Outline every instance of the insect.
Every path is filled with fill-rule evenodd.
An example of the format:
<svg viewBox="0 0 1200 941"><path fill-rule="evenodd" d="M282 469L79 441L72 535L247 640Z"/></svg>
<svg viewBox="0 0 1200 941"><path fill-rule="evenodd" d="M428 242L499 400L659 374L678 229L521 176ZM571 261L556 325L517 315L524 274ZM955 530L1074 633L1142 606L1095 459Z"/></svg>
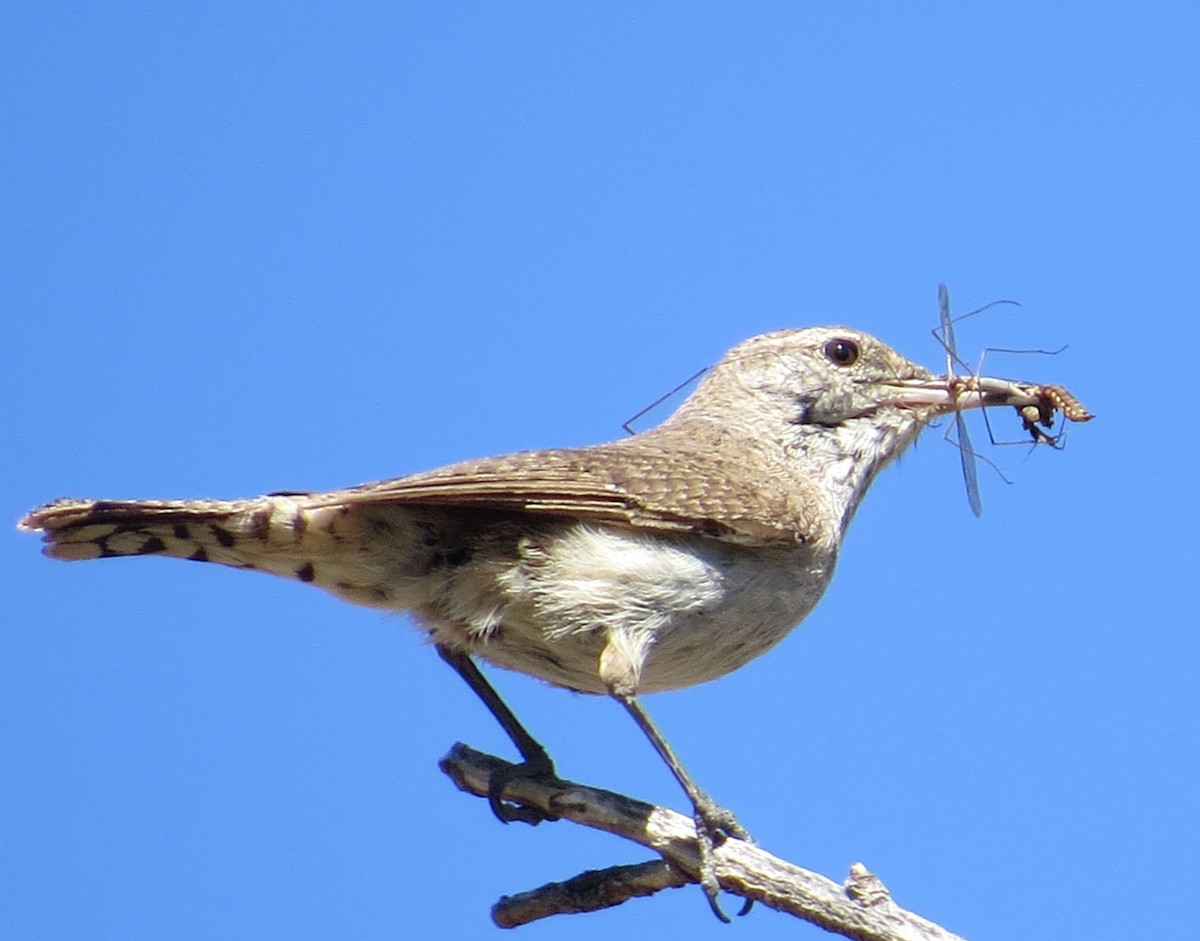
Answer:
<svg viewBox="0 0 1200 941"><path fill-rule="evenodd" d="M1094 416L1084 408L1077 398L1061 385L1026 385L983 378L972 372L958 354L953 324L998 304L1020 305L1010 300L998 300L956 318L951 316L948 288L942 282L938 287L939 327L931 331L946 351L947 377L954 377L959 366L969 373L957 379L955 386L955 395L977 395L981 400L1008 397L1009 404L1013 404L1026 430L1036 444L1045 444L1058 448L1062 434L1053 435L1046 432L1053 427L1055 412L1061 412L1066 419L1075 422L1086 422ZM982 515L982 503L979 491L976 458L988 460L973 450L963 412L954 412L954 428L969 505L975 516ZM1024 350L995 350L999 352L1027 352L1054 353L1062 351ZM987 461L1003 478L1007 480L993 462Z"/></svg>
<svg viewBox="0 0 1200 941"><path fill-rule="evenodd" d="M1046 401L1052 411L1057 410L1062 412L1065 418L1073 422L1085 422L1090 420L1095 416L1086 410L1075 396L1060 385L1044 385L1036 388L1040 391L1040 396Z"/></svg>
<svg viewBox="0 0 1200 941"><path fill-rule="evenodd" d="M1035 399L1033 403L1015 407L1022 420L1025 430L1029 432L1035 443L1047 444L1056 448L1061 448L1059 442L1062 437L1062 431L1057 435L1049 435L1044 429L1052 429L1055 412L1061 412L1065 419L1075 422L1085 422L1091 420L1094 416L1084 408L1077 398L1061 385L1043 385L1030 388Z"/></svg>
<svg viewBox="0 0 1200 941"><path fill-rule="evenodd" d="M979 490L976 457L962 412L954 412L954 424L962 471L969 505L975 516L982 516L982 503ZM965 365L958 355L951 314L948 287L943 283L939 283L937 294L938 298L940 327L932 332L946 350L947 376L954 376L958 364ZM956 388L956 395L969 394L971 383L969 379L961 383L961 388Z"/></svg>

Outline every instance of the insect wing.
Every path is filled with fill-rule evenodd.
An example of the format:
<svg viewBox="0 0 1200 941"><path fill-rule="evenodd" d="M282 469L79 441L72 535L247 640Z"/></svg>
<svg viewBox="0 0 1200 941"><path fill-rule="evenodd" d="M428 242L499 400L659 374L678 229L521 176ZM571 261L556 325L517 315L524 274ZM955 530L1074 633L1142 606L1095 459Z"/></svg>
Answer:
<svg viewBox="0 0 1200 941"><path fill-rule="evenodd" d="M955 412L955 426L960 454L960 459L969 505L974 515L978 517L982 515L982 503L979 489L975 456L970 440L965 419L961 412ZM939 314L947 360L947 376L954 375L956 364L959 360L953 329L948 290L944 283L940 283L938 287Z"/></svg>

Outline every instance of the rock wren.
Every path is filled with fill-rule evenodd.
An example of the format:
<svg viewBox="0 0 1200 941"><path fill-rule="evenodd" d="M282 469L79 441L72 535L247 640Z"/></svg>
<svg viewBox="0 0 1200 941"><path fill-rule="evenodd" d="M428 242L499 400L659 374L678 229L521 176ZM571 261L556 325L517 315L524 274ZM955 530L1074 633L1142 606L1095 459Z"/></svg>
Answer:
<svg viewBox="0 0 1200 941"><path fill-rule="evenodd" d="M45 532L46 554L62 561L153 554L257 570L312 584L358 605L410 612L447 662L467 680L501 722L525 759L521 773L554 774L549 758L481 677L474 656L569 689L614 696L631 713L687 792L694 806L702 858L702 880L717 913L713 842L745 834L734 818L695 785L641 707L638 694L685 687L723 676L773 647L809 613L829 583L843 535L872 479L939 415L987 405L1056 408L1040 387L984 378L935 377L871 336L841 326L778 331L751 338L729 351L666 422L637 436L591 447L526 452L469 461L432 471L332 492L279 492L247 500L129 501L60 500L33 511L20 522L21 529ZM492 807L503 816L503 782L494 782Z"/></svg>

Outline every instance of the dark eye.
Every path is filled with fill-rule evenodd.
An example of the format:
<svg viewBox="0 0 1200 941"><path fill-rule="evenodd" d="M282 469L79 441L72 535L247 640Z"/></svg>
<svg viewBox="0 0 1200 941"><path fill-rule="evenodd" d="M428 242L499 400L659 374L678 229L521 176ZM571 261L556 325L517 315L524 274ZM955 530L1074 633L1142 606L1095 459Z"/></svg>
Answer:
<svg viewBox="0 0 1200 941"><path fill-rule="evenodd" d="M841 366L851 366L858 360L860 352L858 345L855 341L847 339L834 339L827 342L824 348L825 355L834 363Z"/></svg>

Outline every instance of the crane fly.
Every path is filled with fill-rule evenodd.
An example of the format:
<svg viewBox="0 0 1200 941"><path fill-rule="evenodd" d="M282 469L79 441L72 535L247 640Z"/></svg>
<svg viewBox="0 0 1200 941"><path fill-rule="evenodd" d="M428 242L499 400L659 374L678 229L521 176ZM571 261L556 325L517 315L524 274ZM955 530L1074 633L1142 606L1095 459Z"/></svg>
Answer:
<svg viewBox="0 0 1200 941"><path fill-rule="evenodd" d="M1093 417L1073 394L1060 385L1028 385L980 377L958 355L953 324L998 304L1020 305L1012 300L998 300L956 318L951 316L948 288L942 283L938 285L939 327L932 332L946 351L947 374L957 396L978 395L982 406L985 398L1007 399L1006 403L1016 408L1025 429L1032 437L1034 444L1046 444L1058 448L1061 435L1052 435L1043 430L1052 428L1055 414L1060 412L1065 419L1074 422L1087 422ZM977 517L982 514L982 503L979 491L976 459L980 456L973 450L964 416L960 410L954 413L954 425L969 505ZM1055 354L1063 350L1002 350L998 352ZM958 367L964 368L969 375L961 376L956 373ZM996 468L1002 479L1010 481Z"/></svg>

